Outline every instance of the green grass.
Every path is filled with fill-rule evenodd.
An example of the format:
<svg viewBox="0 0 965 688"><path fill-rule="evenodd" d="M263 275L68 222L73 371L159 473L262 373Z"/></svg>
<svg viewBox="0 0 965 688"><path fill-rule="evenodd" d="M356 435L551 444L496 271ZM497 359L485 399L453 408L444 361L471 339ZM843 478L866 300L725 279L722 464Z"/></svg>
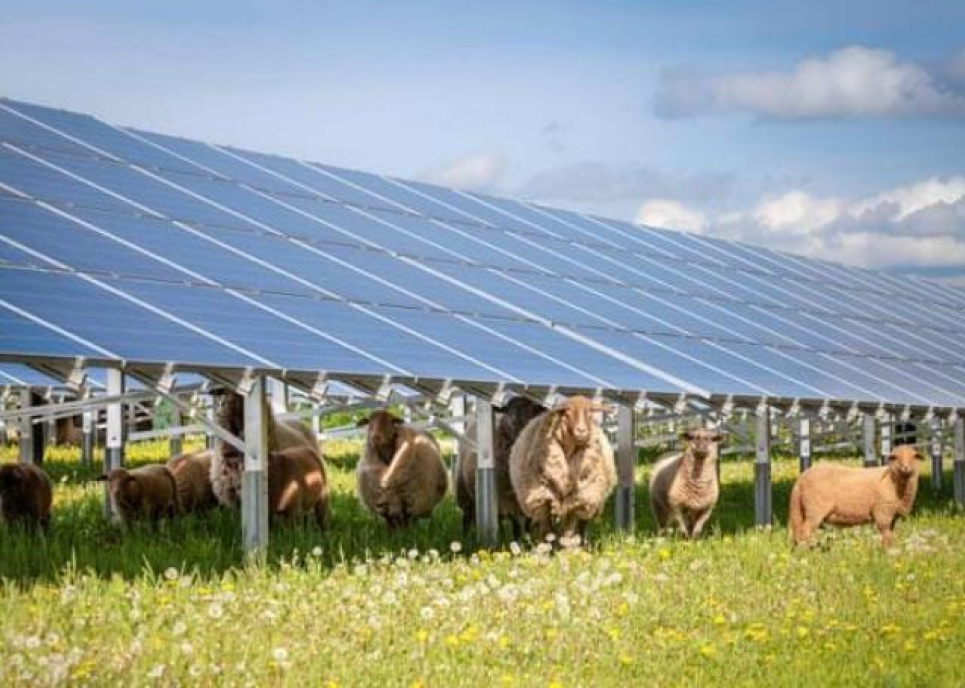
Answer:
<svg viewBox="0 0 965 688"><path fill-rule="evenodd" d="M949 490L934 496L924 475L914 516L898 525L895 549L883 552L871 528L827 532L815 550L792 551L782 526L766 532L753 529L752 466L746 462L724 464L722 494L708 538L696 543L656 537L646 501L647 466L639 470L637 535L629 539L613 532L610 516L595 528L590 550L549 556L530 548L483 552L461 537L458 511L448 499L427 522L391 536L355 501L352 473L357 444L325 446L334 493L332 528L324 534L311 527L275 527L266 564L244 565L238 515L224 511L122 534L103 520L101 484L88 481L99 471L79 467L69 452L48 454L48 469L56 484L56 514L48 537L0 530L0 686L71 683L97 685L338 685L342 686L553 685L965 685L961 654L965 641L965 521L950 503ZM783 524L795 462L774 462L776 522ZM163 458L164 444L132 448L133 463Z"/></svg>

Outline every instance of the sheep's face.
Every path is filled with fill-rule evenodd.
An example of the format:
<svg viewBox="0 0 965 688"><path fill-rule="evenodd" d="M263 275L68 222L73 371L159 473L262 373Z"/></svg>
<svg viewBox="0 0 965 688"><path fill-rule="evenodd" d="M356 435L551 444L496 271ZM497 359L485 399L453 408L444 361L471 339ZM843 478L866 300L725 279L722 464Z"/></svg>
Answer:
<svg viewBox="0 0 965 688"><path fill-rule="evenodd" d="M515 397L504 406L494 409L501 414L500 426L504 433L511 438L518 437L527 424L545 411L545 407L525 397Z"/></svg>
<svg viewBox="0 0 965 688"><path fill-rule="evenodd" d="M694 458L698 460L717 459L719 443L723 440L723 435L714 430L704 429L697 429L685 433L684 437Z"/></svg>
<svg viewBox="0 0 965 688"><path fill-rule="evenodd" d="M907 477L917 474L919 467L919 462L924 459L914 446L910 445L902 445L894 448L888 459L888 464L891 469L900 475Z"/></svg>
<svg viewBox="0 0 965 688"><path fill-rule="evenodd" d="M592 438L595 425L594 414L603 410L602 406L582 396L574 396L553 411L561 417L561 430L572 442L578 448L586 447Z"/></svg>
<svg viewBox="0 0 965 688"><path fill-rule="evenodd" d="M142 488L137 479L124 469L115 469L107 476L108 490L112 502L117 510L122 513L130 513L136 510L142 495Z"/></svg>
<svg viewBox="0 0 965 688"><path fill-rule="evenodd" d="M390 464L395 451L397 441L398 429L405 421L385 411L377 411L372 413L368 419L358 421L358 427L367 426L367 443L374 450L376 454L386 465Z"/></svg>
<svg viewBox="0 0 965 688"><path fill-rule="evenodd" d="M0 468L0 496L14 494L20 491L24 481L20 469L15 465L7 465Z"/></svg>
<svg viewBox="0 0 965 688"><path fill-rule="evenodd" d="M244 438L244 398L239 394L228 391L222 398L219 405L217 414L218 420L218 424L228 432L239 438Z"/></svg>

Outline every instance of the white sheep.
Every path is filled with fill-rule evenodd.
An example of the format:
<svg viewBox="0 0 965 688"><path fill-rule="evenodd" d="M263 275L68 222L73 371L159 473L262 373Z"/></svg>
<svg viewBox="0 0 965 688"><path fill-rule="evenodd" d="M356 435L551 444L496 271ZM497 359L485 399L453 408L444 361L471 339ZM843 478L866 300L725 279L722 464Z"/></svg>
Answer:
<svg viewBox="0 0 965 688"><path fill-rule="evenodd" d="M682 534L691 539L699 537L717 502L719 495L717 468L719 442L724 438L714 430L699 429L684 434L685 446L683 451L663 458L654 466L649 487L651 507L659 529L667 528L672 519L676 521Z"/></svg>
<svg viewBox="0 0 965 688"><path fill-rule="evenodd" d="M789 528L795 544L807 544L823 523L846 527L874 523L880 533L882 544L886 549L892 544L894 525L898 518L908 516L913 506L917 491L919 471L922 458L913 445L902 445L894 448L885 467L857 468L821 462L804 471L797 479L791 492L789 510Z"/></svg>
<svg viewBox="0 0 965 688"><path fill-rule="evenodd" d="M367 435L363 453L357 468L357 488L360 499L374 513L383 518L390 529L409 525L413 519L428 517L447 492L448 478L438 443L429 433L405 426L402 420L385 411L375 411L366 419L359 421L359 427L367 426Z"/></svg>
<svg viewBox="0 0 965 688"><path fill-rule="evenodd" d="M601 513L607 499L618 482L612 447L593 416L603 408L583 396L573 396L559 406L540 415L528 423L513 445L510 456L510 478L520 509L531 520L535 537L540 541L551 533L561 536L561 542L571 543L577 535L584 540L587 523Z"/></svg>

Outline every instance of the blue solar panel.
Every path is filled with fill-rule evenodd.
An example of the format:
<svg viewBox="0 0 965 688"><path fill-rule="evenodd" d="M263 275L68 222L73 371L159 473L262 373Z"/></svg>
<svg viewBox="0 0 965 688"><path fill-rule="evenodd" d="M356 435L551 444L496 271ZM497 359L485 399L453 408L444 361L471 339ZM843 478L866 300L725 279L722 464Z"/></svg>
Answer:
<svg viewBox="0 0 965 688"><path fill-rule="evenodd" d="M638 390L955 405L965 400L960 379L965 360L965 293L951 287L907 280L709 238L656 230L524 203L106 125L92 117L2 100L0 120L0 189L0 294L50 325L74 333L94 349L133 360L177 361L199 365L256 365L308 371ZM41 347L43 324L21 325L25 338L50 355L64 355L64 341ZM0 352L23 351L27 344L9 339ZM14 270L10 265L41 267L42 271ZM92 275L99 285L66 272Z"/></svg>

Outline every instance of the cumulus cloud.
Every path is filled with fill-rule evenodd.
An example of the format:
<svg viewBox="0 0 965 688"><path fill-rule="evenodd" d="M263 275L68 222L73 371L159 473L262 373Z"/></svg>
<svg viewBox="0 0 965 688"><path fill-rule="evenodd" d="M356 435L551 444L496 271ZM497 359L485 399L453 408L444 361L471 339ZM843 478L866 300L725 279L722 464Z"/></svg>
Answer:
<svg viewBox="0 0 965 688"><path fill-rule="evenodd" d="M901 60L891 51L851 45L824 56L804 59L788 71L757 71L712 73L691 69L673 69L664 71L660 76L655 98L655 109L658 115L667 118L683 118L721 112L747 112L765 119L801 120L855 117L904 118L929 117L965 117L965 96L941 72L952 75L965 68L965 53L954 58L944 69L932 70L919 63Z"/></svg>
<svg viewBox="0 0 965 688"><path fill-rule="evenodd" d="M452 187L470 191L491 191L495 189L507 170L509 162L506 157L498 154L486 153L467 156L452 160L439 169L422 175L424 180L433 183L448 187Z"/></svg>
<svg viewBox="0 0 965 688"><path fill-rule="evenodd" d="M677 202L668 210L662 200L649 200L641 205L636 221L643 224L690 231L762 245L802 255L827 259L868 267L900 266L903 270L949 268L954 272L965 272L965 176L935 177L892 189L864 198L822 197L797 189L762 198L751 207L709 217L700 210Z"/></svg>

